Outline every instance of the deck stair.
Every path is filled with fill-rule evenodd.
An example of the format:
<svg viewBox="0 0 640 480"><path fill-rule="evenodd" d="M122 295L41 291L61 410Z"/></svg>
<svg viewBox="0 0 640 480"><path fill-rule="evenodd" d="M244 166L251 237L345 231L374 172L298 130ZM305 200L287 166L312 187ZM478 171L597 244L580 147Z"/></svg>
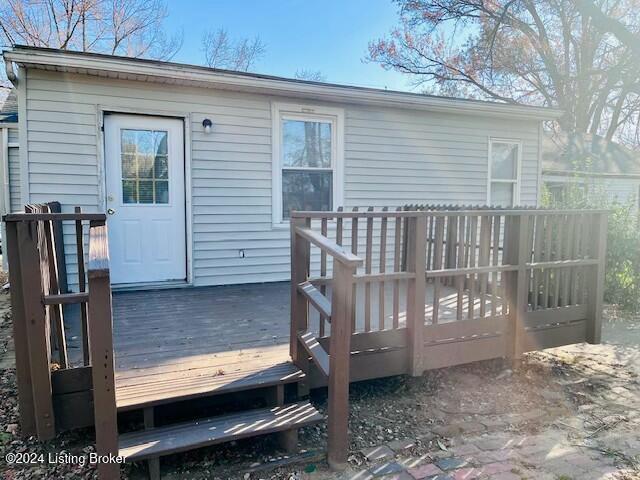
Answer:
<svg viewBox="0 0 640 480"><path fill-rule="evenodd" d="M260 367L249 361L240 364L224 374L215 374L209 368L177 371L154 370L150 375L128 377L126 372L116 378L116 403L118 411L142 410L144 417L144 429L120 433L118 439L118 454L129 462L147 460L150 479L155 480L160 478L159 458L163 456L246 438L276 433L282 448L292 452L297 446L297 434L299 428L323 421L324 416L307 401L301 401L285 404L285 386L303 381L306 375L291 362L276 362ZM193 418L177 423L155 426L155 407L201 398L210 398L225 394L239 393L253 392L265 398L266 407L201 418Z"/></svg>
<svg viewBox="0 0 640 480"><path fill-rule="evenodd" d="M149 475L152 480L160 479L159 459L163 456L246 438L277 433L281 446L289 452L297 448L297 433L299 428L323 421L324 416L307 401L301 401L285 404L285 386L298 383L305 378L304 373L290 362L277 362L260 368L248 361L226 373L217 375L207 369L196 369L177 372L159 371L151 375L132 377L122 376L116 379L116 403L118 411L142 410L144 417L144 429L120 433L118 439L119 454L127 461L147 460L149 469ZM202 418L193 418L177 423L155 426L155 407L201 398L210 398L225 394L232 394L249 392L257 393L265 399L266 407L240 411Z"/></svg>
<svg viewBox="0 0 640 480"><path fill-rule="evenodd" d="M322 421L324 417L307 401L276 407L252 410L166 426L128 433L120 435L119 444L119 455L130 461L135 461L153 458L244 438L296 429Z"/></svg>

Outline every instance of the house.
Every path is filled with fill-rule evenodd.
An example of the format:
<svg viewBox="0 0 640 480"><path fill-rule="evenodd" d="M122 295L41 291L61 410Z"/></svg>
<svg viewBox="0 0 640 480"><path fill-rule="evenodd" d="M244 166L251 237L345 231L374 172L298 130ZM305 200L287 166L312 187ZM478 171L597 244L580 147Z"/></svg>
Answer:
<svg viewBox="0 0 640 480"><path fill-rule="evenodd" d="M3 186L3 194L0 198L0 211L2 215L11 211L15 211L20 209L22 199L20 193L20 170L18 150L18 108L16 90L12 88L0 106L0 166L1 183Z"/></svg>
<svg viewBox="0 0 640 480"><path fill-rule="evenodd" d="M19 192L21 201L10 205L15 211L23 203L59 201L66 212L76 205L89 212L105 211L109 214L112 282L116 285L214 285L287 280L289 276L289 241L288 218L290 210L328 210L358 206L395 207L414 203L536 205L540 192L541 121L556 118L560 112L545 108L519 106L297 80L165 62L19 46L4 53L8 76L17 88L20 135L20 168L8 177L12 192Z"/></svg>
<svg viewBox="0 0 640 480"><path fill-rule="evenodd" d="M610 201L631 206L637 212L640 204L640 153L632 151L624 146L595 135L573 135L562 141L563 145L557 145L549 136L545 136L543 144L543 181L551 196L551 201L562 202L572 186L581 189L588 189L592 195L603 194Z"/></svg>
<svg viewBox="0 0 640 480"><path fill-rule="evenodd" d="M540 194L542 122L560 113L546 109L452 99L238 73L178 64L17 46L4 54L8 76L18 89L19 176L9 175L28 211L5 215L21 432L46 441L62 431L94 425L98 455L120 455L128 461L148 460L151 478L159 478L161 456L276 432L283 449L296 449L298 428L326 419L306 397L310 389L327 386L327 461L333 469L345 469L349 452L349 383L496 358L518 359L525 352L585 341L600 342L607 221L606 211L419 207L414 204L458 204L535 205ZM101 479L120 478L117 462L101 462L96 466ZM215 413L192 407L203 400L231 406ZM138 422L117 422L123 413L138 415ZM556 242L574 246L549 256ZM48 202L60 202L63 213L51 213ZM181 413L173 421L167 409Z"/></svg>

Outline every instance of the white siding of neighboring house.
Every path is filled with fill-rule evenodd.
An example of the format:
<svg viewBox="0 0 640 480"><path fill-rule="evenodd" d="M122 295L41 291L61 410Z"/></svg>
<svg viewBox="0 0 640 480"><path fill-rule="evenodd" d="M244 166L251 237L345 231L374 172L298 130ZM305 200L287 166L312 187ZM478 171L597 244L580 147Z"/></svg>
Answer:
<svg viewBox="0 0 640 480"><path fill-rule="evenodd" d="M191 122L191 147L194 285L207 285L286 280L289 275L289 231L272 227L271 101L299 103L296 99L107 79L29 70L27 74L26 105L28 132L28 161L30 202L59 200L67 212L76 204L88 211L101 210L98 159L98 109L123 108L151 112L189 113ZM519 121L340 104L330 104L345 110L345 134L344 203L346 208L357 206L395 207L410 203L444 203L485 204L487 195L488 138L492 136L522 140L523 164L521 203L534 205L537 199L538 159L538 124L534 121ZM213 134L203 134L201 125L203 118L211 118L215 124ZM75 239L70 228L64 235L70 251ZM69 275L76 273L75 258L70 254ZM239 258L237 249L245 249L246 258Z"/></svg>
<svg viewBox="0 0 640 480"><path fill-rule="evenodd" d="M19 155L19 147L15 146L8 149L9 186L10 198L10 208L11 212L21 211L23 208L21 194L21 177ZM8 140L10 144L18 144L19 142L17 128L8 128Z"/></svg>
<svg viewBox="0 0 640 480"><path fill-rule="evenodd" d="M594 176L589 179L589 183L593 185L598 189L602 188L607 194L609 200L618 202L624 204L630 203L634 209L638 209L639 205L640 183L640 178L608 177L598 177ZM543 182L550 184L566 184L578 181L585 181L580 177L545 173L543 176Z"/></svg>

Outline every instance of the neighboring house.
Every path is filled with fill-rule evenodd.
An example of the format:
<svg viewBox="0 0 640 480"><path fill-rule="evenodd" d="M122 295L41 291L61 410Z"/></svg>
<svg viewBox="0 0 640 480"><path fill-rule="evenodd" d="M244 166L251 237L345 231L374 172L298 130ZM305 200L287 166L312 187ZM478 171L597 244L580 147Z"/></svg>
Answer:
<svg viewBox="0 0 640 480"><path fill-rule="evenodd" d="M0 107L0 216L12 211L20 209L21 202L20 189L20 176L18 128L18 110L16 90L10 88ZM4 236L4 225L1 230L2 239ZM3 256L3 266L6 266L5 256Z"/></svg>
<svg viewBox="0 0 640 480"><path fill-rule="evenodd" d="M640 152L635 152L621 145L607 141L601 137L589 135L585 136L574 135L562 142L562 146L557 145L546 135L543 145L543 180L554 201L561 202L569 189L582 188L589 191L605 192L609 200L625 204L631 204L635 209L639 209L640 191Z"/></svg>
<svg viewBox="0 0 640 480"><path fill-rule="evenodd" d="M85 211L108 211L113 284L165 284L214 285L288 280L290 267L288 209L324 210L369 206L393 208L413 203L536 205L540 191L541 122L558 117L557 110L464 100L289 79L164 62L16 46L4 54L8 75L18 89L21 157L19 183L21 203L59 200L65 212L78 205ZM65 238L72 243L72 231Z"/></svg>
<svg viewBox="0 0 640 480"><path fill-rule="evenodd" d="M0 199L0 214L4 214L10 211L15 211L21 209L20 180L19 148L18 127L18 108L16 90L12 89L9 93L4 102L0 107L0 183L2 187Z"/></svg>

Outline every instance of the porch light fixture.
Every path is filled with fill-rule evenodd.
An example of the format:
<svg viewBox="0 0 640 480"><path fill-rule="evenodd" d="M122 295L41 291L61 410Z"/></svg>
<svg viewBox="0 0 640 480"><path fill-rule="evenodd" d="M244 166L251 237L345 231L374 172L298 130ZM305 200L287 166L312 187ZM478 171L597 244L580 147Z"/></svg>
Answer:
<svg viewBox="0 0 640 480"><path fill-rule="evenodd" d="M209 134L212 132L212 128L213 124L211 120L207 118L205 118L202 123L205 133Z"/></svg>

